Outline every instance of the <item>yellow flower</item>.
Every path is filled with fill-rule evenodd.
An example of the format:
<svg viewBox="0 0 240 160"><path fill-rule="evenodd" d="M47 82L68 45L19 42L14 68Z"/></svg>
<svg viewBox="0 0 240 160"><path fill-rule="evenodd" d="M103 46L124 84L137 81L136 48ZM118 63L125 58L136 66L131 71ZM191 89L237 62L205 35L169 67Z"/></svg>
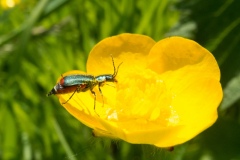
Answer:
<svg viewBox="0 0 240 160"><path fill-rule="evenodd" d="M1 4L2 8L6 8L5 9L14 7L15 6L19 3L20 3L20 0L1 0Z"/></svg>
<svg viewBox="0 0 240 160"><path fill-rule="evenodd" d="M183 143L192 138L213 124L216 120L218 116L217 109L222 99L223 94L220 82L220 71L216 61L212 54L194 41L179 37L170 37L157 42L146 36L135 34L123 34L107 38L98 43L91 51L87 63L87 74L98 75L105 74L113 74L114 70L111 57L112 54L116 67L122 62L116 77L118 83L107 83L101 87L103 98L99 92L97 85L94 89L97 98L96 103L96 108L94 111L94 97L90 91L76 93L66 104L62 104L67 101L72 94L61 94L57 95L61 103L66 110L84 124L93 129L94 135L120 139L136 144L151 144L160 147L168 147ZM80 71L71 71L64 74L63 76L74 74L86 74Z"/></svg>

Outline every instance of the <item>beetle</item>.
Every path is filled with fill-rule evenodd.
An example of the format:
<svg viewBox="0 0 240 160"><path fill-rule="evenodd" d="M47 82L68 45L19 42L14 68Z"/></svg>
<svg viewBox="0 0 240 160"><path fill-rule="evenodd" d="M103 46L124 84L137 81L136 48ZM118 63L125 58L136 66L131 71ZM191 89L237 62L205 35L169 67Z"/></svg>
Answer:
<svg viewBox="0 0 240 160"><path fill-rule="evenodd" d="M122 63L119 64L117 68L115 66L113 57L111 55L114 71L114 73L112 74L104 74L96 76L95 76L88 74L75 74L71 75L63 76L62 77L60 80L52 89L47 95L48 96L58 94L63 94L72 93L72 94L67 101L62 104L65 104L73 97L75 93L84 92L90 90L94 97L94 109L95 111L96 101L96 95L94 91L93 90L95 86L98 86L99 91L102 96L102 100L103 99L103 95L101 89L105 82L117 82L116 78L118 71L119 68Z"/></svg>

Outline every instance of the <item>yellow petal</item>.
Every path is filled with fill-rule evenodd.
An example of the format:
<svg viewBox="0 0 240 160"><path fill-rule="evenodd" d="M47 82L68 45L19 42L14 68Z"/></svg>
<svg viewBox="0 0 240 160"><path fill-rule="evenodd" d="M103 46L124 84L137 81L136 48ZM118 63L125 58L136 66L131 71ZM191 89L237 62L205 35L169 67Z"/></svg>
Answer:
<svg viewBox="0 0 240 160"><path fill-rule="evenodd" d="M113 66L111 56L113 56L116 67L117 66L121 63L123 63L120 68L118 76L119 75L127 70L146 66L146 57L147 57L150 50L155 43L155 41L150 38L150 37L142 35L136 34L130 34L126 33L124 34L120 34L120 35L107 38L99 42L92 50L89 55L87 63L87 73L94 74L94 75L109 74L113 74Z"/></svg>
<svg viewBox="0 0 240 160"><path fill-rule="evenodd" d="M216 120L218 116L217 109L222 99L223 94L222 89L220 84L217 80L213 79L205 78L199 78L195 79L194 78L190 79L187 79L179 83L177 88L179 89L174 96L172 103L172 105L179 117L179 123L182 127L181 130L177 131L175 136L170 139L177 144L182 143L192 138L204 130L212 125Z"/></svg>
<svg viewBox="0 0 240 160"><path fill-rule="evenodd" d="M156 43L152 49L149 54L149 68L150 68L160 74L167 71L172 71L185 67L190 67L186 70L188 70L189 74L201 75L201 77L210 77L214 78L219 81L220 79L220 71L216 61L212 54L207 50L194 41L180 37L171 37L169 38L163 39Z"/></svg>
<svg viewBox="0 0 240 160"><path fill-rule="evenodd" d="M120 118L112 120L110 119L107 120L101 119L100 122L104 127L108 131L103 133L99 130L95 130L95 134L101 136L105 136L113 138L119 138L131 143L142 144L153 144L159 147L168 147L183 143L187 141L203 131L210 126L216 121L217 117L217 108L222 98L222 92L220 83L213 79L199 79L198 81L194 81L190 83L186 84L178 84L180 85L184 85L184 91L175 95L172 101L170 109L172 109L170 113L166 110L162 109L161 111L162 117L155 121L149 121L146 119L139 117Z"/></svg>
<svg viewBox="0 0 240 160"><path fill-rule="evenodd" d="M90 91L85 91L87 92L83 92L75 93L70 100L69 99L73 93L65 94L59 94L57 95L59 99L60 103L67 111L84 124L90 127L91 128L98 128L104 130L103 126L99 123L97 114L94 111L94 100L93 96ZM86 73L81 71L75 70L64 73L61 77L58 78L57 83L59 82L62 77L71 75L76 74L86 74ZM64 102L68 101L67 103ZM98 101L97 104L99 104Z"/></svg>

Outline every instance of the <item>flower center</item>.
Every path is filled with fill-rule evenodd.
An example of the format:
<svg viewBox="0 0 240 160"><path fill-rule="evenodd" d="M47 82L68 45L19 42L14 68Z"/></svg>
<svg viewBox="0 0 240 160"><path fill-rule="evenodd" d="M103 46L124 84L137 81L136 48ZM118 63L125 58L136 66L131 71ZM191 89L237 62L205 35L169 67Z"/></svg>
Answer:
<svg viewBox="0 0 240 160"><path fill-rule="evenodd" d="M148 69L136 71L128 71L118 77L118 81L116 101L116 105L115 112L109 113L110 115L107 117L116 118L139 119L143 119L151 121L158 119L160 115L162 109L167 108L165 107L170 107L171 101L171 94L167 90L164 82L159 75L152 71Z"/></svg>

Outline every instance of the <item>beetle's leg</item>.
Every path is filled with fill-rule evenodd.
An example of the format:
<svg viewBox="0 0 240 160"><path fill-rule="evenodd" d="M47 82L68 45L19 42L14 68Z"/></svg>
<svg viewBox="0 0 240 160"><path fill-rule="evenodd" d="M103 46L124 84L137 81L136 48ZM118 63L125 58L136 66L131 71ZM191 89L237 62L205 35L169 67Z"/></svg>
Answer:
<svg viewBox="0 0 240 160"><path fill-rule="evenodd" d="M66 102L65 102L61 104L66 104L73 96L76 92L79 92L80 86L76 86L78 87L76 89Z"/></svg>
<svg viewBox="0 0 240 160"><path fill-rule="evenodd" d="M101 87L102 84L100 82L98 85L99 91L101 95L102 99L102 105L103 103L102 108L104 105L104 100L102 92L100 87Z"/></svg>
<svg viewBox="0 0 240 160"><path fill-rule="evenodd" d="M95 93L92 89L90 90L94 97L94 110L95 112L96 100L96 94Z"/></svg>

